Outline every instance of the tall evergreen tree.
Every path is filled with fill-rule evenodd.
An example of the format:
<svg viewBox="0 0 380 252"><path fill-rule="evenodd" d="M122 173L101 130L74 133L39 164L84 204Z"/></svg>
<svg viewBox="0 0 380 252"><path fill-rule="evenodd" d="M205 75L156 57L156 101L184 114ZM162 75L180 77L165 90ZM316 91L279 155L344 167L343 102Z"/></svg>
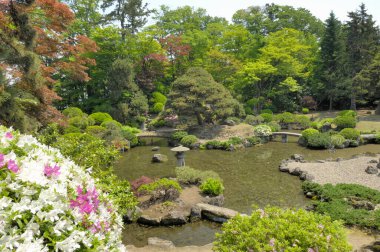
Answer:
<svg viewBox="0 0 380 252"><path fill-rule="evenodd" d="M380 41L379 27L375 25L372 15L368 14L364 4L362 4L359 9L354 12L349 12L348 16L350 19L347 24L347 47L348 57L349 75L352 79L351 92L351 109L356 109L357 101L362 95L366 93L362 86L360 81L356 81L355 76L372 61Z"/></svg>
<svg viewBox="0 0 380 252"><path fill-rule="evenodd" d="M108 8L113 8L113 10L109 13L106 16L109 21L118 21L122 30L122 36L123 42L126 38L127 34L135 34L139 29L145 25L147 21L147 16L152 12L148 8L147 2L144 4L142 0L104 0L102 6L104 10Z"/></svg>
<svg viewBox="0 0 380 252"><path fill-rule="evenodd" d="M320 61L319 78L324 85L324 96L326 96L329 102L329 110L333 110L333 103L340 93L341 94L343 89L342 85L345 81L345 64L346 66L345 58L345 45L343 36L342 31L342 27L341 23L335 16L333 12L331 12L329 17L325 23L325 29L321 41Z"/></svg>

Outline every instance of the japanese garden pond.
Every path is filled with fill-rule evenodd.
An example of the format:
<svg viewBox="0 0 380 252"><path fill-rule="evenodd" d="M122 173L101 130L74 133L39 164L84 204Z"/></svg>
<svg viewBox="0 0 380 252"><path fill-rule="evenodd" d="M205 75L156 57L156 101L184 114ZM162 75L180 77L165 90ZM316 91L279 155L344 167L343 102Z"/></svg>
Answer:
<svg viewBox="0 0 380 252"><path fill-rule="evenodd" d="M333 158L349 158L355 155L365 153L380 153L379 145L367 145L334 151L324 150L309 150L298 145L295 138L290 138L289 143L271 142L263 145L231 152L216 150L191 150L186 153L186 165L196 169L205 170L212 170L218 173L223 180L225 189L224 193L225 199L224 207L230 208L243 213L250 213L253 204L262 207L269 205L298 208L305 206L308 202L301 189L301 182L298 177L279 172L278 167L282 159L288 158L295 153L303 155L306 160L315 160ZM146 246L148 237L157 237L172 241L176 246L203 245L213 242L214 234L220 230L220 225L207 222L196 222L180 227L143 227L137 224L126 225L123 239L126 244L132 244L136 246ZM161 146L159 152L153 152L150 146L137 147L124 154L115 166L115 171L119 177L131 180L137 179L143 175L154 178L175 176L174 172L176 161L174 154L169 147L164 147L165 143L161 141L152 143ZM169 160L165 163L151 163L151 159L154 153L166 154Z"/></svg>

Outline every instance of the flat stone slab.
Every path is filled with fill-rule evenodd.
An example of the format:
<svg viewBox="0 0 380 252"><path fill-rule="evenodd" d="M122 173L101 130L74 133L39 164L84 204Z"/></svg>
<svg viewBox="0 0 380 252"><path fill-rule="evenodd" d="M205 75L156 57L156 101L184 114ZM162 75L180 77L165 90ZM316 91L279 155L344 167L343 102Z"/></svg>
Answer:
<svg viewBox="0 0 380 252"><path fill-rule="evenodd" d="M212 221L221 223L225 222L229 219L233 218L234 217L238 214L238 212L231 209L215 206L203 203L200 203L196 204L196 207L200 209L202 217Z"/></svg>

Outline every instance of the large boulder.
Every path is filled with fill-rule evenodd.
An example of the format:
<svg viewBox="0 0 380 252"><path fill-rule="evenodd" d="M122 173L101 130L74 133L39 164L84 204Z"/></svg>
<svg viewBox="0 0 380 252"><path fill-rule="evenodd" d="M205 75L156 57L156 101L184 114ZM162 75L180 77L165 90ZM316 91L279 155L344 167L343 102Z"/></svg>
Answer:
<svg viewBox="0 0 380 252"><path fill-rule="evenodd" d="M154 154L152 158L152 162L155 163L159 163L166 162L168 161L168 157L166 155L160 154Z"/></svg>
<svg viewBox="0 0 380 252"><path fill-rule="evenodd" d="M219 195L214 197L206 196L203 201L208 204L216 206L221 206L225 203L224 202L225 199L223 195Z"/></svg>
<svg viewBox="0 0 380 252"><path fill-rule="evenodd" d="M297 167L289 172L291 173L289 174L296 176L300 176L302 172L300 168L298 167Z"/></svg>
<svg viewBox="0 0 380 252"><path fill-rule="evenodd" d="M159 217L154 217L147 215L141 215L137 220L138 223L150 226L159 226L161 222L161 218Z"/></svg>
<svg viewBox="0 0 380 252"><path fill-rule="evenodd" d="M301 180L312 181L315 177L307 172L302 172L300 176L300 178Z"/></svg>
<svg viewBox="0 0 380 252"><path fill-rule="evenodd" d="M215 222L222 223L226 222L227 220L232 218L238 214L238 212L233 210L221 207L211 205L203 203L199 203L195 206L201 209L201 214L203 219L204 218Z"/></svg>
<svg viewBox="0 0 380 252"><path fill-rule="evenodd" d="M152 146L152 151L159 151L160 149L160 147L158 146L154 146L153 148Z"/></svg>
<svg viewBox="0 0 380 252"><path fill-rule="evenodd" d="M376 166L370 165L365 169L365 171L366 173L371 174L377 174L378 172L378 168L374 167Z"/></svg>
<svg viewBox="0 0 380 252"><path fill-rule="evenodd" d="M297 161L295 162L300 162L304 160L304 157L302 155L298 154L293 154L291 157L291 159Z"/></svg>
<svg viewBox="0 0 380 252"><path fill-rule="evenodd" d="M149 238L148 239L148 245L156 247L162 249L166 250L175 248L173 242L166 240L161 239L156 237L151 237Z"/></svg>
<svg viewBox="0 0 380 252"><path fill-rule="evenodd" d="M166 216L162 217L161 221L161 225L168 226L177 225L181 225L186 224L188 220L189 214L184 211L173 211L169 213Z"/></svg>

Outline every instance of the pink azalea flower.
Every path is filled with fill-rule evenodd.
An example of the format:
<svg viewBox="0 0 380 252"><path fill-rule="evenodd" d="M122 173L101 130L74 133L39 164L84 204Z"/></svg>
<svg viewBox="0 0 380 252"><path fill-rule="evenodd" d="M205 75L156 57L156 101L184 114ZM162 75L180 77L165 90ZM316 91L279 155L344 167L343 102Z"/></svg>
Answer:
<svg viewBox="0 0 380 252"><path fill-rule="evenodd" d="M9 160L7 164L8 164L8 169L13 172L16 173L19 171L19 167L18 166L14 160Z"/></svg>
<svg viewBox="0 0 380 252"><path fill-rule="evenodd" d="M52 176L56 177L60 175L60 168L57 164L53 167L47 164L46 164L44 168L44 175L48 177L52 177Z"/></svg>
<svg viewBox="0 0 380 252"><path fill-rule="evenodd" d="M13 136L11 132L6 132L5 135L5 137L9 139L13 139Z"/></svg>
<svg viewBox="0 0 380 252"><path fill-rule="evenodd" d="M275 239L273 238L269 241L269 245L272 247L274 247L275 243Z"/></svg>
<svg viewBox="0 0 380 252"><path fill-rule="evenodd" d="M79 208L80 213L85 214L89 214L92 212L97 210L99 204L98 195L98 194L95 187L93 190L89 190L85 193L84 193L82 188L78 185L77 190L78 195L76 199L77 200L71 200L70 203L70 207L75 208Z"/></svg>

